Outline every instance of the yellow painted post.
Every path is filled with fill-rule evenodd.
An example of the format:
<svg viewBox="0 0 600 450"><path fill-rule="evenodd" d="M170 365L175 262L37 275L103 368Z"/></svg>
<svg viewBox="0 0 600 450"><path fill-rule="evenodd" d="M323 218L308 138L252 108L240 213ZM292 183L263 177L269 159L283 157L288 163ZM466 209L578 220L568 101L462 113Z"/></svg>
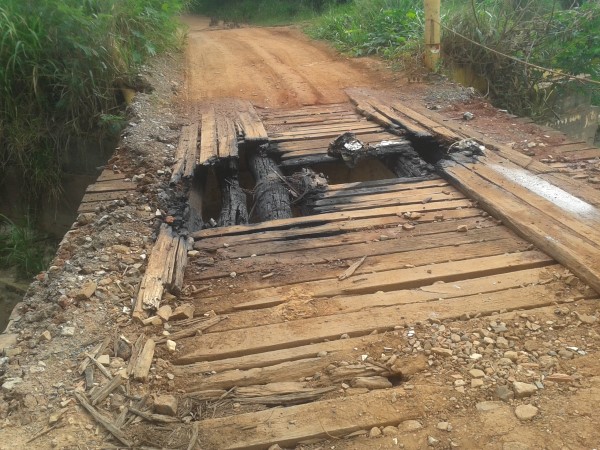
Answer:
<svg viewBox="0 0 600 450"><path fill-rule="evenodd" d="M440 0L424 0L425 20L425 49L424 62L426 67L432 71L436 69L440 56L440 23L441 19L440 4Z"/></svg>

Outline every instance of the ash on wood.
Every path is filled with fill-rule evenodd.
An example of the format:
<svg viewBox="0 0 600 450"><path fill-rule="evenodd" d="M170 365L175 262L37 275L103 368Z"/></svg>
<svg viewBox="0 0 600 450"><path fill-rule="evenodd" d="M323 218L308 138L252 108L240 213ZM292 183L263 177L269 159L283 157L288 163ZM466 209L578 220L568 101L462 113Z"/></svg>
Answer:
<svg viewBox="0 0 600 450"><path fill-rule="evenodd" d="M388 165L397 176L401 178L405 177L409 178L414 177L428 177L435 174L435 168L422 159L414 149L407 149L406 151L392 158Z"/></svg>
<svg viewBox="0 0 600 450"><path fill-rule="evenodd" d="M254 196L255 202L254 208L257 217L262 221L291 218L292 214L290 200L290 192L289 187L284 182L283 176L276 163L268 157L258 153L249 156L249 163L250 169L256 181Z"/></svg>
<svg viewBox="0 0 600 450"><path fill-rule="evenodd" d="M370 157L373 158L381 158L392 155L406 154L417 155L409 142L403 139L387 141L382 141L374 145L366 144L359 140L353 132L346 132L341 135L330 144L327 152L329 156L341 159L349 167L354 169L360 160Z"/></svg>

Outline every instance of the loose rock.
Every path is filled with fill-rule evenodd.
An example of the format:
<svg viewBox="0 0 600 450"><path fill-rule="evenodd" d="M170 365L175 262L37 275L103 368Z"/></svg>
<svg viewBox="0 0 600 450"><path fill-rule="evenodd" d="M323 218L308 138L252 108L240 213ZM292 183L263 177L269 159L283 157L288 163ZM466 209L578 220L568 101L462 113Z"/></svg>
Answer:
<svg viewBox="0 0 600 450"><path fill-rule="evenodd" d="M177 413L177 405L178 403L176 397L169 395L161 395L155 397L154 402L154 410L157 414L161 414L171 416L175 416Z"/></svg>
<svg viewBox="0 0 600 450"><path fill-rule="evenodd" d="M538 413L538 408L532 405L520 405L515 408L515 414L518 419L524 421L528 421L534 418Z"/></svg>

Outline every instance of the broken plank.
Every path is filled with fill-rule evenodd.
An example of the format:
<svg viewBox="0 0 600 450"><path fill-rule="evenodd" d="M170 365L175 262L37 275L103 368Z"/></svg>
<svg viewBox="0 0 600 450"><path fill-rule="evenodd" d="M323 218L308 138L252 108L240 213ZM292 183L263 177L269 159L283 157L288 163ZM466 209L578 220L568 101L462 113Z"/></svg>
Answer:
<svg viewBox="0 0 600 450"><path fill-rule="evenodd" d="M287 152L317 149L327 149L332 139L314 138L316 139L312 139L301 141L288 141L275 144L276 151L283 153ZM382 141L399 139L397 135L382 131L384 132L360 134L360 140L367 144L374 144Z"/></svg>
<svg viewBox="0 0 600 450"><path fill-rule="evenodd" d="M179 182L182 177L187 178L191 177L196 166L197 152L198 124L193 122L192 124L182 126L178 146L175 153L175 162L172 168L171 184Z"/></svg>
<svg viewBox="0 0 600 450"><path fill-rule="evenodd" d="M117 439L121 443L128 448L132 447L133 444L127 439L124 433L108 420L104 417L91 405L89 403L84 394L76 391L73 394L82 406L91 416Z"/></svg>
<svg viewBox="0 0 600 450"><path fill-rule="evenodd" d="M210 419L199 422L202 449L211 450L232 450L243 449L250 450L265 449L276 443L284 447L295 447L299 442L330 439L332 437L340 437L362 429L368 430L376 426L397 425L402 421L419 418L423 412L423 406L409 402L392 402L393 390L386 391L374 391L367 394L341 399L329 400L303 405L244 414L218 419ZM405 394L401 389L397 395L401 397Z"/></svg>
<svg viewBox="0 0 600 450"><path fill-rule="evenodd" d="M286 141L295 141L310 140L318 138L325 138L327 137L332 138L337 136L347 130L342 128L331 131L320 131L305 133L282 133L277 136L271 135L270 138L270 142L276 143ZM378 125L370 125L368 126L360 127L352 131L357 135L368 134L386 131Z"/></svg>
<svg viewBox="0 0 600 450"><path fill-rule="evenodd" d="M260 144L268 141L268 135L263 123L252 104L246 101L240 105L240 111L238 111L238 118L241 126L245 141Z"/></svg>
<svg viewBox="0 0 600 450"><path fill-rule="evenodd" d="M216 120L218 151L218 156L220 159L227 158L238 158L238 150L237 135L235 129L234 122L228 117L222 114L218 114Z"/></svg>
<svg viewBox="0 0 600 450"><path fill-rule="evenodd" d="M326 223L353 219L384 216L392 214L400 214L407 211L417 211L422 213L426 212L447 210L472 207L472 201L468 200L455 200L444 202L429 202L424 204L411 206L410 209L395 206L391 207L375 208L364 210L331 213L313 216L304 216L287 219L272 220L272 221L254 224L242 225L220 228L205 229L191 234L194 239L199 239L207 237L253 233L259 231L263 231L290 228L296 226L308 226L312 224L322 224Z"/></svg>
<svg viewBox="0 0 600 450"><path fill-rule="evenodd" d="M212 164L218 157L218 146L216 122L215 112L212 107L202 114L200 147L199 164L200 165Z"/></svg>
<svg viewBox="0 0 600 450"><path fill-rule="evenodd" d="M133 376L135 380L140 381L147 381L154 354L155 346L155 341L152 339L147 339L142 350L137 359L135 365L132 370Z"/></svg>
<svg viewBox="0 0 600 450"><path fill-rule="evenodd" d="M121 172L116 172L111 169L104 169L98 177L96 181L99 182L111 181L116 180L122 180L126 178L125 174Z"/></svg>

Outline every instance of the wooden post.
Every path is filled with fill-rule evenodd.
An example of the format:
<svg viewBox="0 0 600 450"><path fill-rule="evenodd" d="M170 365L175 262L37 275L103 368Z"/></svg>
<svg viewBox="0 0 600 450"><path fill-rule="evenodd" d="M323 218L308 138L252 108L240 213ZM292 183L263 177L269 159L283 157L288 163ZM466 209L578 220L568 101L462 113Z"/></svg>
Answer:
<svg viewBox="0 0 600 450"><path fill-rule="evenodd" d="M440 0L424 0L425 18L425 48L424 63L427 68L433 71L436 69L440 56L440 24L441 20L440 5Z"/></svg>

